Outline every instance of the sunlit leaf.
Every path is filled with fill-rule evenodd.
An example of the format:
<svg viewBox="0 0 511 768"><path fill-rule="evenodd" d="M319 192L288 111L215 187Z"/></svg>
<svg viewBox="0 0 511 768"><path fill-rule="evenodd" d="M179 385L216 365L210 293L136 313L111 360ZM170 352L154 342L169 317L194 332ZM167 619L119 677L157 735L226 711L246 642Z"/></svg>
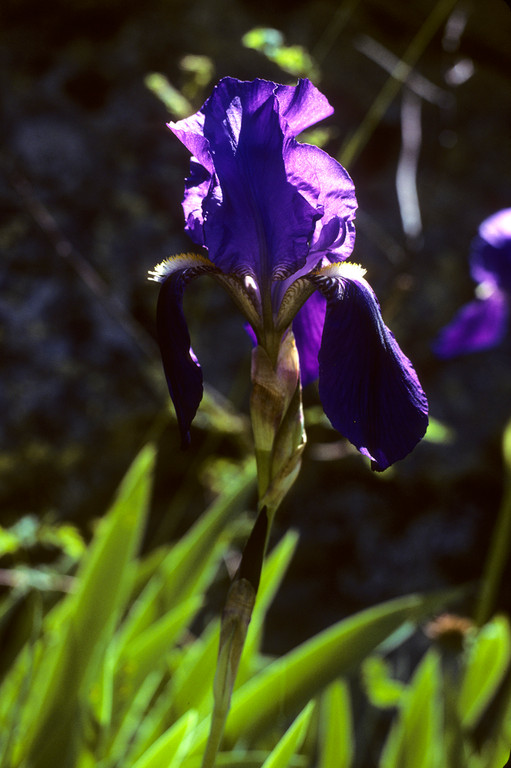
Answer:
<svg viewBox="0 0 511 768"><path fill-rule="evenodd" d="M212 704L212 689L218 651L219 635L219 622L215 621L210 623L204 633L197 640L186 647L181 656L177 667L173 672L171 685L172 699L174 711L179 715L191 708L197 709L202 713L204 702L208 703L208 711Z"/></svg>
<svg viewBox="0 0 511 768"><path fill-rule="evenodd" d="M162 73L151 73L145 77L145 85L164 105L173 118L177 119L181 119L186 117L193 113L193 107L181 92L174 87Z"/></svg>
<svg viewBox="0 0 511 768"><path fill-rule="evenodd" d="M143 681L137 691L130 697L129 706L124 712L121 722L116 724L112 739L105 746L105 752L108 758L105 763L115 765L125 763L129 765L152 745L165 728L155 730L154 725L161 726L160 709L150 706L160 688L164 674L160 670L151 672ZM170 702L166 701L166 712L168 712ZM129 756L129 760L125 759Z"/></svg>
<svg viewBox="0 0 511 768"><path fill-rule="evenodd" d="M350 696L348 687L345 681L337 680L330 685L321 696L319 730L319 757L318 768L350 768L353 763L355 745Z"/></svg>
<svg viewBox="0 0 511 768"><path fill-rule="evenodd" d="M452 443L455 437L454 430L430 415L428 427L423 439L429 442L440 444L445 444Z"/></svg>
<svg viewBox="0 0 511 768"><path fill-rule="evenodd" d="M469 727L474 726L490 702L508 669L511 658L511 634L508 620L503 616L497 616L481 628L474 638L467 651L466 667L459 694L459 713L462 724Z"/></svg>
<svg viewBox="0 0 511 768"><path fill-rule="evenodd" d="M511 478L511 419L507 424L504 432L503 439L503 452L505 464L508 473Z"/></svg>
<svg viewBox="0 0 511 768"><path fill-rule="evenodd" d="M313 697L336 678L354 670L368 654L372 651L405 621L416 619L429 613L445 599L438 595L430 596L411 595L373 607L334 625L271 664L259 674L250 680L234 694L225 733L227 741L232 744L241 736L250 739L264 732L278 721L281 716L289 717L294 715Z"/></svg>
<svg viewBox="0 0 511 768"><path fill-rule="evenodd" d="M136 762L131 768L180 768L182 759L185 757L192 737L192 733L197 721L197 713L192 710L184 715L155 742Z"/></svg>
<svg viewBox="0 0 511 768"><path fill-rule="evenodd" d="M168 654L177 640L191 621L202 603L202 598L197 595L179 604L174 610L170 611L127 644L117 662L117 674L121 679L123 687L135 691L150 671L166 664L168 660Z"/></svg>
<svg viewBox="0 0 511 768"><path fill-rule="evenodd" d="M260 52L286 72L299 77L308 77L317 81L319 73L317 66L312 57L303 46L297 45L288 46L284 44L284 37L281 32L273 28L259 27L252 29L241 38L244 46Z"/></svg>
<svg viewBox="0 0 511 768"><path fill-rule="evenodd" d="M403 699L398 718L391 731L383 750L379 768L445 768L445 759L443 739L443 718L441 692L442 679L439 656L431 650L424 657L418 667Z"/></svg>
<svg viewBox="0 0 511 768"><path fill-rule="evenodd" d="M119 632L118 642L120 649L159 618L167 610L173 609L180 603L195 595L202 595L210 584L222 555L228 543L227 524L242 512L255 485L255 462L250 462L239 467L236 475L232 474L230 481L219 495L186 534L164 554L151 558L157 562L155 569L131 608Z"/></svg>
<svg viewBox="0 0 511 768"><path fill-rule="evenodd" d="M294 753L300 748L305 736L315 704L314 702L309 702L287 730L264 762L262 768L287 768L290 760Z"/></svg>
<svg viewBox="0 0 511 768"><path fill-rule="evenodd" d="M113 506L99 526L93 543L78 575L76 593L66 598L67 608L60 613L64 618L64 625L56 628L55 636L43 657L31 689L31 708L24 713L30 718L22 724L23 736L18 745L17 760L27 753L27 763L43 768L72 766L75 761L74 751L78 732L81 726L79 693L82 685L97 671L127 596L132 573L132 561L139 545L147 510L154 451L147 447L137 458L123 482Z"/></svg>
<svg viewBox="0 0 511 768"><path fill-rule="evenodd" d="M362 668L363 681L366 694L373 705L379 708L392 708L397 706L406 688L404 684L396 679L392 678L389 664L380 656L369 656L363 663Z"/></svg>

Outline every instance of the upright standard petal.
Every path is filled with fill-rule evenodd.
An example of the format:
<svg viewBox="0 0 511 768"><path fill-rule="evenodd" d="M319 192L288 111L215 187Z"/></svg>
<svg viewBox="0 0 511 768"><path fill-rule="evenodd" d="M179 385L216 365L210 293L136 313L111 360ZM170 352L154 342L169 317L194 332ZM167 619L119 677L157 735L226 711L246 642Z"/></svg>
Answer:
<svg viewBox="0 0 511 768"><path fill-rule="evenodd" d="M402 352L392 333L383 322L377 298L363 276L363 271L352 264L337 264L320 271L313 279L328 301L321 348L319 354L319 394L326 414L335 428L348 439L365 455L371 458L375 469L383 470L409 453L425 433L428 422L427 400L410 361Z"/></svg>
<svg viewBox="0 0 511 768"><path fill-rule="evenodd" d="M509 309L507 296L495 287L487 297L478 299L464 306L453 319L441 332L433 348L436 355L442 358L447 358L483 350L496 346L502 339L507 329Z"/></svg>
<svg viewBox="0 0 511 768"><path fill-rule="evenodd" d="M322 228L315 228L315 223L328 210L324 222L327 238L323 237L320 245L326 251L342 247L346 259L354 230L343 211L333 214L333 169L329 168L329 186L322 198L322 177L325 169L319 167L320 159L310 157L308 162L294 138L301 131L332 113L332 108L325 97L307 80L300 80L296 86L286 86L263 80L243 81L228 77L221 80L201 109L189 118L167 125L193 154L192 171L186 182L184 208L187 230L195 242L208 248L210 259L224 272L250 275L260 283L292 274L305 267L311 238L318 240ZM335 166L339 185L346 193L348 176L338 163L329 159ZM305 167L297 185L292 165ZM309 156L316 151L324 156L323 166L329 156L310 146ZM353 186L350 179L348 184L353 194Z"/></svg>
<svg viewBox="0 0 511 768"><path fill-rule="evenodd" d="M166 125L186 147L190 152L210 173L214 173L214 167L208 142L203 133L204 121L204 114L203 108L189 117L176 122L170 122Z"/></svg>
<svg viewBox="0 0 511 768"><path fill-rule="evenodd" d="M318 259L319 255L326 256L333 261L341 261L350 257L355 243L355 217L357 206L354 184L350 176L340 163L316 146L292 142L292 146L285 154L286 168L289 180L300 192L320 213L311 242L309 259L312 266Z"/></svg>
<svg viewBox="0 0 511 768"><path fill-rule="evenodd" d="M182 205L185 218L185 230L194 242L203 247L205 246L203 226L204 222L202 205L205 197L210 194L213 183L212 177L209 171L192 157L190 163L190 174L185 180L185 193Z"/></svg>
<svg viewBox="0 0 511 768"><path fill-rule="evenodd" d="M201 369L192 349L187 325L182 308L183 292L188 282L199 274L214 271L214 266L200 256L177 256L157 266L151 274L152 278L161 284L157 305L157 333L164 370L171 398L173 402L180 431L182 447L186 447L190 441L190 427L203 396L203 379Z"/></svg>
<svg viewBox="0 0 511 768"><path fill-rule="evenodd" d="M288 139L284 134L279 114L279 101L265 81L242 83L226 78L220 82L211 98L205 104L204 135L210 146L221 196L208 193L203 202L205 240L211 259L223 272L252 275L261 287L268 286L273 278L294 272L305 264L310 240L318 213L287 179L283 156ZM265 100L260 99L269 92Z"/></svg>
<svg viewBox="0 0 511 768"><path fill-rule="evenodd" d="M290 135L296 136L301 132L321 121L332 114L334 110L324 95L307 79L299 79L297 86L278 85L275 91L280 107L280 114L286 121L289 127Z"/></svg>

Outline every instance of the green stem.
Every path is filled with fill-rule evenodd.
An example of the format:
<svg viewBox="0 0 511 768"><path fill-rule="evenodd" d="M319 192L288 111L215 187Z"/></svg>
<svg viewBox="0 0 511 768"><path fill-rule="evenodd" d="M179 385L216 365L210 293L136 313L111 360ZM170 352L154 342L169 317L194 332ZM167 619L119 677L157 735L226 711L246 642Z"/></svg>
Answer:
<svg viewBox="0 0 511 768"><path fill-rule="evenodd" d="M269 531L267 510L264 506L260 512L244 549L239 569L231 585L222 617L217 665L213 689L214 697L214 704L210 729L201 768L214 768L216 756L220 746L230 706L230 702L259 584L260 576L268 541Z"/></svg>
<svg viewBox="0 0 511 768"><path fill-rule="evenodd" d="M493 533L483 575L482 584L479 594L475 614L475 620L478 626L482 626L490 617L495 607L498 590L502 580L502 576L506 562L508 558L511 546L511 480L507 478L502 502L496 524Z"/></svg>
<svg viewBox="0 0 511 768"><path fill-rule="evenodd" d="M228 712L228 710L223 713L219 712L214 708L206 747L201 765L201 768L214 768L216 758L223 734Z"/></svg>
<svg viewBox="0 0 511 768"><path fill-rule="evenodd" d="M490 617L495 607L498 590L502 580L502 576L511 547L511 421L509 421L503 435L504 483L503 498L493 533L483 575L482 583L475 611L475 621L481 627Z"/></svg>
<svg viewBox="0 0 511 768"><path fill-rule="evenodd" d="M275 333L272 324L267 341L269 349L259 346L254 349L252 359L252 377L251 414L256 456L259 492L259 514L244 549L238 571L231 585L221 621L219 649L213 690L214 702L210 730L201 768L214 768L216 757L220 747L239 665L255 601L273 519L277 508L295 480L299 470L304 443L303 417L297 351L293 335L290 331L280 344L280 334Z"/></svg>
<svg viewBox="0 0 511 768"><path fill-rule="evenodd" d="M221 743L237 672L255 600L256 592L252 584L246 578L236 578L231 585L222 617L218 658L213 688L214 704L210 729L207 743L202 763L202 768L214 768L216 756Z"/></svg>

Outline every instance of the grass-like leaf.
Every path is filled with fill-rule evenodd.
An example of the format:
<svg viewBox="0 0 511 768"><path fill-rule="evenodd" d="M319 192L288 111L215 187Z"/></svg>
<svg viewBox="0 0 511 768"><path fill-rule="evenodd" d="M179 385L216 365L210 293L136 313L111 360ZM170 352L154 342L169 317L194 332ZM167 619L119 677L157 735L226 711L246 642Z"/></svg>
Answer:
<svg viewBox="0 0 511 768"><path fill-rule="evenodd" d="M511 633L508 620L503 616L497 616L480 629L468 651L466 668L459 695L459 713L461 721L464 726L471 727L475 725L495 693L509 667L511 659Z"/></svg>
<svg viewBox="0 0 511 768"><path fill-rule="evenodd" d="M242 736L249 740L266 731L282 717L293 717L312 698L336 678L352 671L371 652L405 621L422 617L443 604L445 597L438 595L415 595L399 598L366 610L334 625L271 664L237 691L233 697L230 714L226 725L225 736L227 742L232 745Z"/></svg>
<svg viewBox="0 0 511 768"><path fill-rule="evenodd" d="M319 757L318 768L350 768L353 762L354 750L354 737L350 697L347 683L341 679L330 684L321 696L319 728Z"/></svg>
<svg viewBox="0 0 511 768"><path fill-rule="evenodd" d="M102 661L103 656L129 592L133 560L139 545L146 515L154 451L146 447L137 458L122 484L114 505L100 524L94 540L77 578L78 590L66 599L62 626L55 628L55 636L46 640L45 650L30 692L31 705L24 710L29 717L22 724L22 736L12 764L17 765L24 760L24 765L40 768L64 768L75 764L75 750L81 727L81 705L80 690L86 682L91 682Z"/></svg>
<svg viewBox="0 0 511 768"><path fill-rule="evenodd" d="M380 764L381 768L445 768L441 698L441 672L439 655L431 651L425 655L416 671L404 698L397 721L390 733L384 748Z"/></svg>
<svg viewBox="0 0 511 768"><path fill-rule="evenodd" d="M180 768L182 761L186 754L193 738L193 730L197 721L197 713L192 710L184 715L155 742L135 763L131 768Z"/></svg>
<svg viewBox="0 0 511 768"><path fill-rule="evenodd" d="M262 768L287 768L292 757L301 746L305 737L306 732L309 725L314 708L316 702L309 702L287 730L264 762Z"/></svg>

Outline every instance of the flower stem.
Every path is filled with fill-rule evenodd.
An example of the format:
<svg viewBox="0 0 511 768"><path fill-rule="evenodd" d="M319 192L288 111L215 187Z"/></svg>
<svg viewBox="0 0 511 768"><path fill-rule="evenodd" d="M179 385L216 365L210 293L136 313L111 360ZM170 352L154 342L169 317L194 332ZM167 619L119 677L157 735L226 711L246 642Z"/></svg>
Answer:
<svg viewBox="0 0 511 768"><path fill-rule="evenodd" d="M251 415L257 466L259 497L259 514L244 549L238 571L231 585L221 620L219 650L213 690L214 702L210 730L201 768L214 768L217 753L220 747L239 665L256 597L271 527L277 508L298 475L305 440L298 357L293 334L289 331L278 345L278 354L273 348L268 351L260 344L254 349L252 359L252 376ZM275 344L279 337L273 336Z"/></svg>
<svg viewBox="0 0 511 768"><path fill-rule="evenodd" d="M214 704L209 734L201 768L213 768L224 730L237 673L256 597L269 534L267 509L263 507L260 512L244 549L239 568L230 588L222 616L218 658L213 688Z"/></svg>
<svg viewBox="0 0 511 768"><path fill-rule="evenodd" d="M498 591L511 546L511 420L504 431L503 445L505 474L503 498L493 533L483 575L481 587L478 598L475 613L475 621L481 627L490 617L494 609Z"/></svg>

